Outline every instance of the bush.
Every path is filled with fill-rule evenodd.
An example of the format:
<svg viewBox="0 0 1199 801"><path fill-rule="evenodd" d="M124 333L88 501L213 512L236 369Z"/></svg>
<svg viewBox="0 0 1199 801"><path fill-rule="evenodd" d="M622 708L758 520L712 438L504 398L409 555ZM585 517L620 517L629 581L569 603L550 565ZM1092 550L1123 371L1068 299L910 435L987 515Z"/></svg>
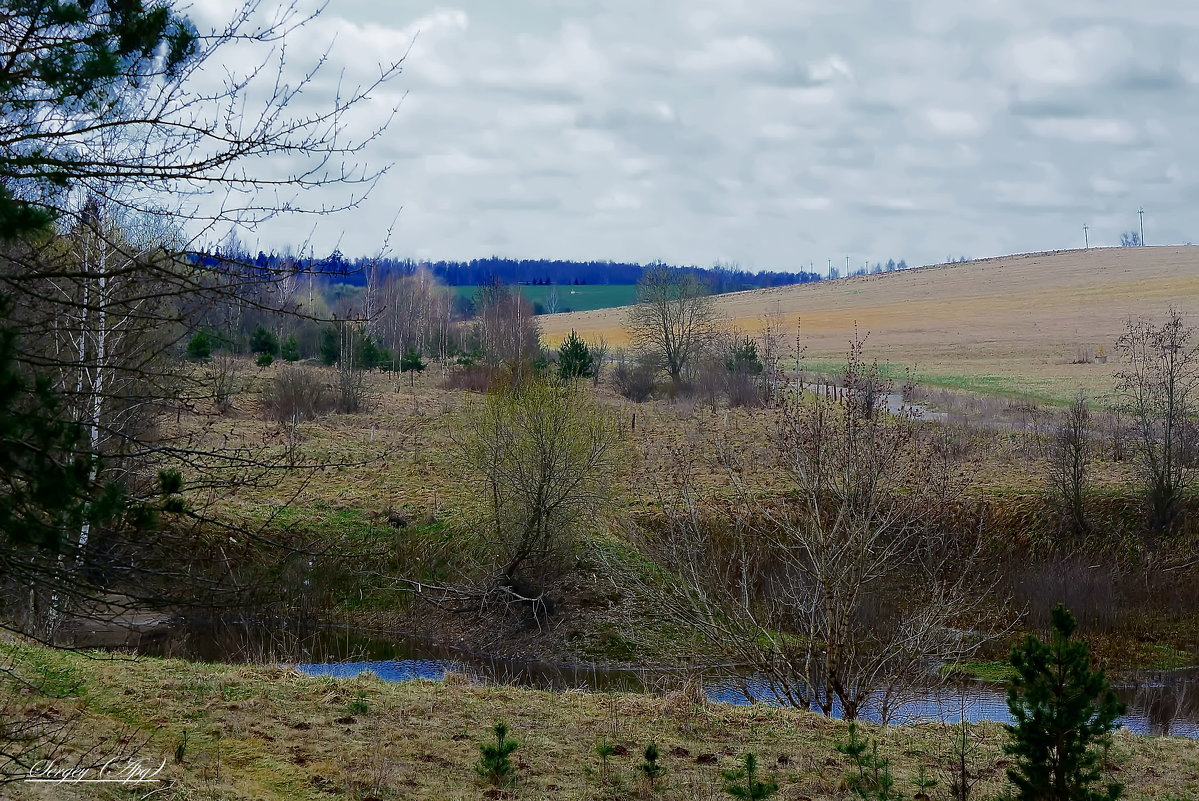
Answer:
<svg viewBox="0 0 1199 801"><path fill-rule="evenodd" d="M624 397L639 403L649 400L655 389L656 366L647 357L642 357L632 366L622 361L612 372L612 382L616 391Z"/></svg>
<svg viewBox="0 0 1199 801"><path fill-rule="evenodd" d="M272 355L268 353L260 353L256 359L256 365L261 368L270 367L273 363L274 359Z"/></svg>
<svg viewBox="0 0 1199 801"><path fill-rule="evenodd" d="M446 389L461 389L466 391L483 393L489 391L499 378L501 371L484 364L472 363L457 367L450 372L443 385Z"/></svg>
<svg viewBox="0 0 1199 801"><path fill-rule="evenodd" d="M263 393L262 404L264 414L267 419L282 423L292 424L315 419L334 410L334 401L328 387L320 374L313 370L293 365L286 365Z"/></svg>
<svg viewBox="0 0 1199 801"><path fill-rule="evenodd" d="M189 358L194 361L206 361L211 355L213 348L211 340L207 334L203 331L198 331L189 341L187 347L187 353Z"/></svg>

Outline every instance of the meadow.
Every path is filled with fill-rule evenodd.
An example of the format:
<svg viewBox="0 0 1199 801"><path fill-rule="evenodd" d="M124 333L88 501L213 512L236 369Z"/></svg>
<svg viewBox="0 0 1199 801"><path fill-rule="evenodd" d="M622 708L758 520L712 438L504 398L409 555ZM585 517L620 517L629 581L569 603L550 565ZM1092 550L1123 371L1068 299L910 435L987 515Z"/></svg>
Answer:
<svg viewBox="0 0 1199 801"><path fill-rule="evenodd" d="M847 725L799 710L714 704L687 690L657 695L537 691L504 686L476 686L450 675L445 682L384 683L368 673L349 681L309 677L287 667L219 665L44 651L0 642L0 658L50 690L54 697L8 695L7 713L67 726L71 744L58 756L64 765L88 747L103 755L123 745L154 768L165 761L161 785L135 786L60 783L0 785L0 794L15 801L142 798L278 800L344 798L385 801L454 801L484 797L555 801L644 798L710 800L729 798L720 771L735 768L745 752L755 752L766 774L780 783L779 799L842 800L852 764L834 748L847 740ZM1108 754L1106 770L1120 777L1129 801L1183 801L1199 790L1199 747L1185 738L1146 737L1119 732ZM896 789L911 797L920 768L937 782L934 794L946 791L954 726L953 721L886 728L862 725L862 733L879 741L879 754L891 760ZM970 726L968 768L977 778L976 798L994 798L1004 787L1003 730L993 723ZM510 790L491 789L473 770L494 722L505 721L520 745L511 758L517 767L517 785ZM648 744L657 744L665 771L651 794L637 767ZM605 741L614 749L604 765L595 748Z"/></svg>
<svg viewBox="0 0 1199 801"><path fill-rule="evenodd" d="M1172 304L1188 312L1199 306L1199 246L1104 248L1018 255L718 296L715 304L729 325L756 335L770 316L802 348L805 359L818 366L842 361L851 337L866 333L870 357L887 364L896 375L909 368L924 384L1064 404L1081 388L1098 399L1110 392L1115 343L1129 318L1160 317ZM603 337L614 345L627 344L623 308L542 316L544 337L553 344L575 329L585 338Z"/></svg>

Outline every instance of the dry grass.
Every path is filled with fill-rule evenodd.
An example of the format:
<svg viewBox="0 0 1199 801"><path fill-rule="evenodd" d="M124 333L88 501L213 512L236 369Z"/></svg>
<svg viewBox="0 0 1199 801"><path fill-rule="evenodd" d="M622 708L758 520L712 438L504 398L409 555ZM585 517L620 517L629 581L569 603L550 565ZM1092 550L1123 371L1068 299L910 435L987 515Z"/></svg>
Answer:
<svg viewBox="0 0 1199 801"><path fill-rule="evenodd" d="M172 789L153 797L189 799L425 799L441 801L490 797L473 770L479 744L495 720L504 720L521 744L515 755L521 781L510 798L578 800L642 797L635 771L645 744L658 743L667 771L659 799L723 799L718 771L732 767L744 751L753 751L781 782L780 799L845 799L841 782L847 766L832 746L846 734L843 724L794 710L699 703L683 694L662 697L539 691L419 681L390 685L367 675L353 680L310 678L284 668L212 666L170 661L90 661L79 655L24 650L17 664L40 663L81 682L72 697L56 701L24 697L30 707L78 707L85 713L80 741L131 726L152 735L141 756L155 764L166 756ZM1110 756L1130 799L1194 798L1199 792L1199 748L1190 740L1120 734ZM947 729L940 724L867 730L881 738L881 752L893 760L898 789L913 792L910 782L920 764L937 776L947 748ZM985 776L978 798L994 798L1003 790L1002 730L991 724L975 727L982 741L976 766ZM15 784L2 788L5 799L137 798L144 795L98 785L53 786L41 794L31 785ZM602 736L627 751L610 758L616 785L602 786L594 748ZM182 765L171 758L186 729L189 742ZM366 712L348 709L357 700L366 703Z"/></svg>
<svg viewBox="0 0 1199 801"><path fill-rule="evenodd" d="M1199 312L1199 246L1095 249L1004 257L812 284L720 295L717 305L732 324L752 332L761 328L763 314L779 314L794 333L796 319L802 320L802 341L809 359L821 362L842 358L855 326L869 334L869 357L900 366L914 366L924 380L964 389L1030 395L1063 402L1082 386L1097 395L1110 391L1111 364L1072 364L1081 346L1110 351L1128 317L1159 316L1173 303L1186 312ZM614 346L628 341L623 328L623 308L540 317L547 341L557 342L573 328L586 340L603 335Z"/></svg>

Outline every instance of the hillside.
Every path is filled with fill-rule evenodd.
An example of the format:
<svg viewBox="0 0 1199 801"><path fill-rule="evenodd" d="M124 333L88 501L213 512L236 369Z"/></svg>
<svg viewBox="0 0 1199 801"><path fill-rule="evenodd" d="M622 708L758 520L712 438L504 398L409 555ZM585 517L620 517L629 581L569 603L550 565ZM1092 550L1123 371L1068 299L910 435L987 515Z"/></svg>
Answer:
<svg viewBox="0 0 1199 801"><path fill-rule="evenodd" d="M1113 363L1072 364L1083 351L1109 353L1129 317L1160 315L1172 304L1199 316L1199 247L1179 246L1078 250L1008 256L809 284L729 294L717 299L718 307L733 326L755 333L761 330L764 314L780 314L792 339L799 319L808 363L818 368L841 357L856 325L861 332L869 332L868 356L893 366L896 373L909 366L924 383L1061 402L1081 386L1098 396L1110 390ZM541 320L547 341L555 342L574 329L587 339L601 336L618 345L628 342L622 327L623 308L544 316Z"/></svg>

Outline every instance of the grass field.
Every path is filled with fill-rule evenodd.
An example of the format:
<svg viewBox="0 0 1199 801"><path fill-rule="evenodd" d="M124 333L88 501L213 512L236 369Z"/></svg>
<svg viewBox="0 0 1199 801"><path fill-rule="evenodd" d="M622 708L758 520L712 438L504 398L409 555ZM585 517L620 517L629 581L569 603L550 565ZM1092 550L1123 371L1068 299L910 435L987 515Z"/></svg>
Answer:
<svg viewBox="0 0 1199 801"><path fill-rule="evenodd" d="M755 751L764 769L781 783L777 798L819 801L847 798L844 781L850 765L833 747L846 739L846 725L795 709L726 706L703 701L696 692L646 696L571 691L562 693L424 681L387 684L367 675L349 680L307 677L287 668L208 665L150 659L97 659L0 642L0 661L58 697L31 692L9 675L0 677L0 704L22 720L76 721L69 750L57 759L64 766L88 746L105 756L120 742L143 744L137 755L155 768L165 760L165 785L123 787L117 784L6 784L0 796L17 800L166 798L192 801L344 798L381 801L498 798L585 800L639 798L712 800L728 798L719 772L735 767L744 752ZM1108 756L1109 771L1125 784L1127 800L1194 799L1199 791L1199 747L1184 738L1147 737L1118 732ZM879 754L891 759L897 789L910 797L920 766L940 782L933 797L943 797L951 729L942 723L864 730L879 739ZM514 755L518 786L505 794L490 790L474 771L481 743L496 720L505 721L520 744ZM973 726L971 767L980 778L977 798L996 798L1004 787L1003 731L997 724ZM665 772L654 793L647 793L637 771L645 746L658 744ZM603 739L619 749L609 760L606 782L595 748Z"/></svg>
<svg viewBox="0 0 1199 801"><path fill-rule="evenodd" d="M717 298L717 305L729 324L751 332L760 331L765 314L779 315L793 337L797 331L807 359L824 364L841 358L855 330L868 335L867 356L900 368L910 367L928 382L948 387L1062 403L1082 387L1098 398L1111 390L1112 361L1075 364L1081 349L1109 354L1129 317L1160 316L1171 304L1190 314L1199 314L1199 247L1173 247L1113 248L1019 255L824 282L730 294ZM603 335L611 344L628 342L622 324L624 309L611 309L541 317L545 337L552 345L574 328L586 339Z"/></svg>
<svg viewBox="0 0 1199 801"><path fill-rule="evenodd" d="M589 311L628 305L634 301L636 292L636 285L612 284L614 285L548 286L519 285L515 287L530 301L548 309L550 305L549 298L552 292L557 292L559 309L572 312ZM478 286L455 286L454 291L465 298L474 298L478 290Z"/></svg>

